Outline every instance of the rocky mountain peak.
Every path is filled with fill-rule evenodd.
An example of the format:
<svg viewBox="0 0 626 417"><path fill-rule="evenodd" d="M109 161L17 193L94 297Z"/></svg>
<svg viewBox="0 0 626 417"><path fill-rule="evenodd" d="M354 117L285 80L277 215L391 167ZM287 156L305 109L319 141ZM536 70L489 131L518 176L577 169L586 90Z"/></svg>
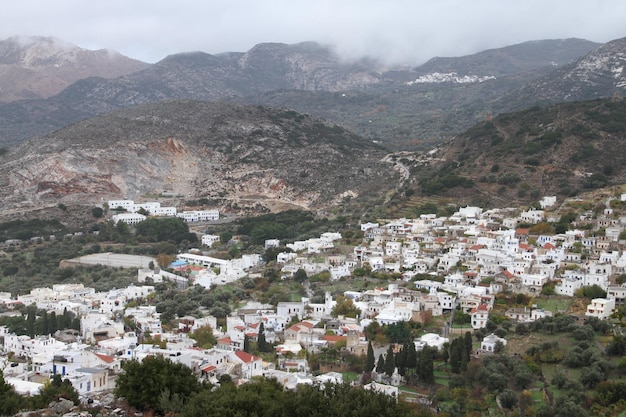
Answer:
<svg viewBox="0 0 626 417"><path fill-rule="evenodd" d="M8 102L22 99L43 98L56 94L75 81L92 76L98 76L106 78L113 78L147 68L149 64L128 58L117 52L104 49L93 51L85 49L53 37L13 37L0 41L0 101Z"/></svg>
<svg viewBox="0 0 626 417"><path fill-rule="evenodd" d="M610 86L616 89L622 89L626 88L626 38L622 38L606 43L586 56L577 61L574 67L566 76L567 79L591 86L600 86L604 89Z"/></svg>

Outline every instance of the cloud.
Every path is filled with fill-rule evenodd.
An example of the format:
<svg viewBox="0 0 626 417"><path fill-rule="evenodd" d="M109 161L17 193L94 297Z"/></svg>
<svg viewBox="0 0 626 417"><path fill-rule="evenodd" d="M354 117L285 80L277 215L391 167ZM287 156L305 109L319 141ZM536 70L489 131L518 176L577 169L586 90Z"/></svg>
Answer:
<svg viewBox="0 0 626 417"><path fill-rule="evenodd" d="M86 2L82 0L24 0L19 2L4 2L0 22L0 38L21 35L54 36L89 49L109 48L148 62L155 62L169 54L197 50L213 53L247 50L261 42L295 43L311 40L334 45L342 55L352 58L368 55L396 63L419 64L435 56L459 56L531 40L575 37L602 42L626 36L622 17L626 15L626 3L621 0L552 0L547 2L542 0L392 0L384 2L379 0L265 0L178 0L110 0L103 2Z"/></svg>

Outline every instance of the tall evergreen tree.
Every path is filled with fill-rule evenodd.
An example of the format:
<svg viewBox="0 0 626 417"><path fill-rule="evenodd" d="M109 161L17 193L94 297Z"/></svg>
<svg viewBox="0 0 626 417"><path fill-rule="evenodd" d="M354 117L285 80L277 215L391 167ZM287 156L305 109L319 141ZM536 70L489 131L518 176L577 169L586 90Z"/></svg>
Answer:
<svg viewBox="0 0 626 417"><path fill-rule="evenodd" d="M35 336L35 330L36 312L36 308L34 305L28 307L27 312L26 326L28 334L31 338Z"/></svg>
<svg viewBox="0 0 626 417"><path fill-rule="evenodd" d="M394 354L392 345L390 344L386 354L384 370L385 374L390 378L393 374L396 366L395 363L395 356Z"/></svg>
<svg viewBox="0 0 626 417"><path fill-rule="evenodd" d="M5 416L12 415L16 414L19 410L21 406L22 402L22 397L16 393L14 387L10 384L5 381L4 377L2 372L0 372L0 415Z"/></svg>
<svg viewBox="0 0 626 417"><path fill-rule="evenodd" d="M47 311L45 311L42 317L42 333L43 335L47 335L50 334L49 329L49 319Z"/></svg>
<svg viewBox="0 0 626 417"><path fill-rule="evenodd" d="M365 369L364 369L366 373L372 372L375 366L375 359L373 347L371 341L369 341L368 345L366 361Z"/></svg>
<svg viewBox="0 0 626 417"><path fill-rule="evenodd" d="M451 342L450 347L450 363L451 369L453 373L460 373L463 369L463 362L467 363L466 357L466 353L463 338L456 338Z"/></svg>
<svg viewBox="0 0 626 417"><path fill-rule="evenodd" d="M433 351L431 347L425 346L419 353L417 371L420 382L430 385L430 384L434 383L434 374L433 355Z"/></svg>
<svg viewBox="0 0 626 417"><path fill-rule="evenodd" d="M244 335L243 346L243 351L247 353L250 353L250 340L248 336L246 335ZM258 346L257 347L258 349Z"/></svg>
<svg viewBox="0 0 626 417"><path fill-rule="evenodd" d="M464 337L464 341L466 352L466 359L467 363L469 363L473 346L473 342L472 335L469 331L465 333Z"/></svg>
<svg viewBox="0 0 626 417"><path fill-rule="evenodd" d="M417 353L414 342L409 342L406 346L407 351L406 355L406 359L407 374L410 377L416 375L418 353Z"/></svg>
<svg viewBox="0 0 626 417"><path fill-rule="evenodd" d="M264 329L264 325L262 321L259 326L259 329L257 339L257 348L259 352L267 352L268 348L268 344L265 338Z"/></svg>
<svg viewBox="0 0 626 417"><path fill-rule="evenodd" d="M49 318L49 330L50 334L54 334L57 330L58 328L57 324L57 320L56 313L53 311L52 311Z"/></svg>
<svg viewBox="0 0 626 417"><path fill-rule="evenodd" d="M62 321L62 329L68 329L71 327L72 319L72 313L65 307L63 312Z"/></svg>
<svg viewBox="0 0 626 417"><path fill-rule="evenodd" d="M407 363L406 358L407 360L407 354L408 350L407 343L404 343L402 348L395 356L395 365L398 369L398 373L402 376L406 376Z"/></svg>

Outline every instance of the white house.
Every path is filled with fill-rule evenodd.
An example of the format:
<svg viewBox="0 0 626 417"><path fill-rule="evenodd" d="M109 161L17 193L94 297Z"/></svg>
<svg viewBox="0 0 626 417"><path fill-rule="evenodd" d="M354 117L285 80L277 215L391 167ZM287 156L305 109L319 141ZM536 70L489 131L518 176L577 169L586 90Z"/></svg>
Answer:
<svg viewBox="0 0 626 417"><path fill-rule="evenodd" d="M591 299L591 303L587 307L586 316L595 317L602 319L609 319L615 308L615 300L613 299L601 298Z"/></svg>
<svg viewBox="0 0 626 417"><path fill-rule="evenodd" d="M520 216L522 222L527 223L536 224L541 222L545 220L545 212L546 211L542 210L530 209L532 210L522 212Z"/></svg>
<svg viewBox="0 0 626 417"><path fill-rule="evenodd" d="M489 316L489 306L486 304L482 304L475 308L471 310L471 323L473 329L478 329L486 327Z"/></svg>
<svg viewBox="0 0 626 417"><path fill-rule="evenodd" d="M136 213L120 213L112 216L112 221L116 224L120 221L130 225L138 224L146 219L146 216Z"/></svg>
<svg viewBox="0 0 626 417"><path fill-rule="evenodd" d="M210 247L215 243L220 241L220 236L216 235L206 234L201 237L201 242L203 246L207 246Z"/></svg>
<svg viewBox="0 0 626 417"><path fill-rule="evenodd" d="M440 351L445 343L449 342L449 338L442 337L436 334L432 333L427 333L422 335L418 340L414 341L415 346L418 351L422 349L424 346L435 347Z"/></svg>
<svg viewBox="0 0 626 417"><path fill-rule="evenodd" d="M484 338L483 339L481 343L481 350L489 352L495 352L497 343L500 342L504 347L507 343L506 339L502 338L499 337L492 333Z"/></svg>

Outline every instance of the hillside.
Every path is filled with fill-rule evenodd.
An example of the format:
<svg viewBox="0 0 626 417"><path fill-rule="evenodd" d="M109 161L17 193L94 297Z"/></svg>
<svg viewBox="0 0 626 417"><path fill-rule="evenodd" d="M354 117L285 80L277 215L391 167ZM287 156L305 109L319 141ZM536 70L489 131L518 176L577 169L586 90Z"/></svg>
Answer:
<svg viewBox="0 0 626 417"><path fill-rule="evenodd" d="M626 182L626 101L619 99L603 99L589 101L564 103L546 108L536 107L520 112L503 114L476 125L430 154L427 162L413 164L414 180L421 194L430 195L453 196L466 202L494 206L506 206L514 203L535 201L543 195L572 196L584 191Z"/></svg>
<svg viewBox="0 0 626 417"><path fill-rule="evenodd" d="M214 55L199 52L175 54L141 71L114 79L88 78L74 83L57 95L43 100L26 100L0 105L0 146L8 147L30 138L48 133L83 119L115 110L168 99L223 100L290 108L332 121L368 138L384 142L387 147L394 149L415 149L451 136L471 126L489 113L500 112L492 104L499 98L533 80L545 75L561 64L574 60L599 46L589 41L574 39L538 41L453 59L440 58L417 68L388 68L375 61L365 59L355 62L345 62L329 48L312 42L291 45L279 44L259 44L243 54L237 52ZM445 74L442 79L434 73Z"/></svg>
<svg viewBox="0 0 626 417"><path fill-rule="evenodd" d="M137 107L86 120L39 139L29 141L11 150L0 158L0 211L11 213L60 204L99 204L111 198L150 198L166 191L177 193L184 199L206 198L222 210L237 212L264 212L296 207L313 210L323 210L354 198L378 198L399 182L393 165L383 161L386 152L377 145L346 131L342 128L293 111L253 106L230 105L193 101L171 101Z"/></svg>
<svg viewBox="0 0 626 417"><path fill-rule="evenodd" d="M84 49L58 39L47 37L13 37L0 41L0 102L8 102L25 99L36 99L47 98L57 94L72 83L84 78L97 76L107 78L115 78L147 68L149 64L126 57L114 51L102 50L93 51Z"/></svg>
<svg viewBox="0 0 626 417"><path fill-rule="evenodd" d="M544 76L532 81L518 89L511 92L498 101L496 105L505 110L517 110L535 105L548 105L566 101L576 101L610 97L614 95L622 96L626 91L626 37L606 43L587 55Z"/></svg>

